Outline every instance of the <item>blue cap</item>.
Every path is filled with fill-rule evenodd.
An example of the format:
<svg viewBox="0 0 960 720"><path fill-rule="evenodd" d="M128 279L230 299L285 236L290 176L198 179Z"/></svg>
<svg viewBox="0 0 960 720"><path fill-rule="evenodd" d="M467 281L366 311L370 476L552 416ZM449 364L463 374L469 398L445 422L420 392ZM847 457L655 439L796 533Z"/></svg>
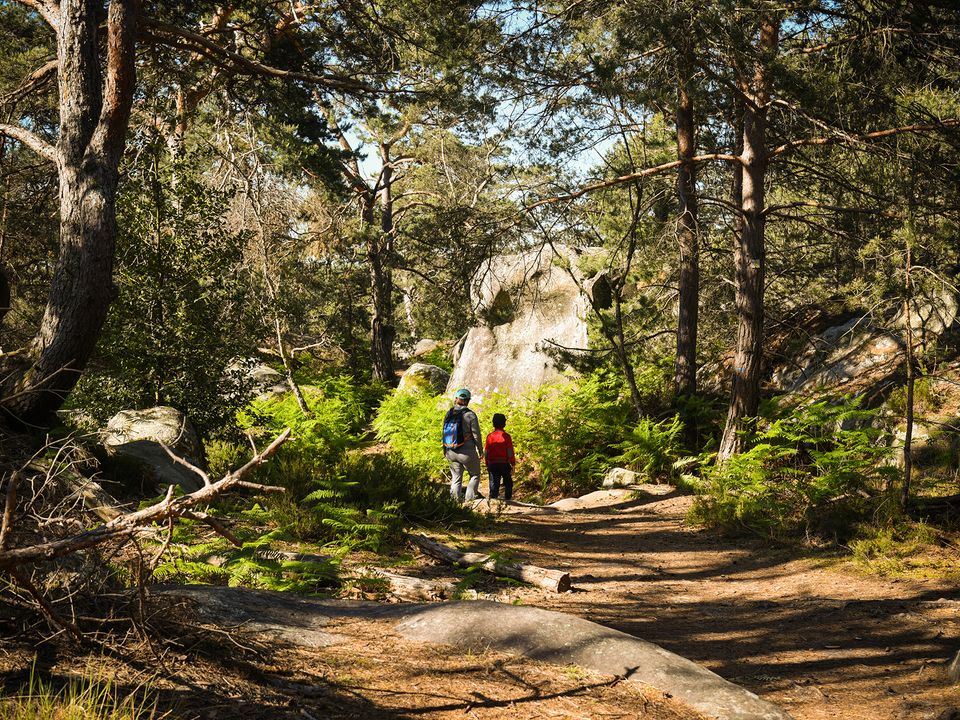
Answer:
<svg viewBox="0 0 960 720"><path fill-rule="evenodd" d="M455 397L459 399L470 400L471 394L469 390L465 388L461 388L455 393Z"/></svg>

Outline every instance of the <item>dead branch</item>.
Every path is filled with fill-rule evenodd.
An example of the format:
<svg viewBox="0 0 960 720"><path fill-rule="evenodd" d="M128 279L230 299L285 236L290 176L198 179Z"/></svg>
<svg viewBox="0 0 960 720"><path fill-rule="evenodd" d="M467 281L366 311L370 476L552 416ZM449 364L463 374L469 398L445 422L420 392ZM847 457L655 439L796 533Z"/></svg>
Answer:
<svg viewBox="0 0 960 720"><path fill-rule="evenodd" d="M425 536L407 534L408 540L433 557L463 568L476 567L495 575L523 581L554 592L564 592L570 589L571 585L569 573L522 563L508 563L499 561L484 553L465 553L430 539Z"/></svg>
<svg viewBox="0 0 960 720"><path fill-rule="evenodd" d="M384 581L389 585L391 594L403 600L440 600L453 597L455 590L455 584L447 580L441 579L430 580L397 574L378 567L367 566L358 568L358 578L371 577Z"/></svg>
<svg viewBox="0 0 960 720"><path fill-rule="evenodd" d="M182 466L195 473L203 480L204 486L210 486L212 483L208 474L200 468L191 463L184 458L176 454L164 443L160 443L161 447L173 462Z"/></svg>
<svg viewBox="0 0 960 720"><path fill-rule="evenodd" d="M243 543L231 532L227 529L225 525L215 518L206 513L198 511L182 511L179 517L203 522L209 526L216 532L228 540L232 544L237 547L242 547Z"/></svg>
<svg viewBox="0 0 960 720"><path fill-rule="evenodd" d="M11 527L13 511L16 503L16 491L22 476L19 472L13 472L8 482L4 511L2 521L0 525L0 552L5 551L8 541Z"/></svg>
<svg viewBox="0 0 960 720"><path fill-rule="evenodd" d="M27 591L40 606L46 614L54 623L68 632L78 641L83 642L84 638L80 630L72 623L62 617L51 604L47 601L28 577L16 568L10 568L5 571L22 587Z"/></svg>
<svg viewBox="0 0 960 720"><path fill-rule="evenodd" d="M283 488L244 482L243 477L253 469L267 461L291 435L288 428L266 448L240 468L227 474L221 479L192 493L175 498L169 493L165 499L141 510L120 516L92 530L57 540L14 549L0 549L0 571L10 572L27 563L56 559L111 540L135 536L144 526L173 517L177 517L194 506L209 502L226 491L237 488L247 488L271 492L284 492Z"/></svg>

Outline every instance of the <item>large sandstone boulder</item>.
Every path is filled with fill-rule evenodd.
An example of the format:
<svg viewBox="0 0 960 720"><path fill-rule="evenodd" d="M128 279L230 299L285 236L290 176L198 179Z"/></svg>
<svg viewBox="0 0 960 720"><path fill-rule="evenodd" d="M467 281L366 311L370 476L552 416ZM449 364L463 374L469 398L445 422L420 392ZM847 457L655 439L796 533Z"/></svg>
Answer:
<svg viewBox="0 0 960 720"><path fill-rule="evenodd" d="M160 406L141 410L122 410L111 419L102 434L103 443L109 453L130 458L138 462L159 487L175 484L181 486L186 493L203 487L203 478L185 466L171 459L162 446L167 446L175 455L193 465L199 465L201 446L197 432L185 414L171 407Z"/></svg>
<svg viewBox="0 0 960 720"><path fill-rule="evenodd" d="M439 366L423 363L415 363L406 370L399 383L398 390L407 392L436 394L443 393L450 379L450 374Z"/></svg>
<svg viewBox="0 0 960 720"><path fill-rule="evenodd" d="M787 392L804 392L841 386L852 381L872 382L873 378L881 380L896 372L903 346L901 340L889 332L878 328L862 318L857 317L812 337L800 353L788 363L774 371L771 381L781 390Z"/></svg>
<svg viewBox="0 0 960 720"><path fill-rule="evenodd" d="M811 337L798 353L772 374L772 382L781 392L802 393L825 389L835 389L857 393L885 382L901 368L906 347L905 317L902 311L882 326L865 316L858 316ZM938 292L916 297L911 307L910 322L915 343L922 345L928 344L955 327L958 315L958 301L955 293L950 288L942 288Z"/></svg>
<svg viewBox="0 0 960 720"><path fill-rule="evenodd" d="M561 248L559 257L544 248L524 254L498 257L481 267L474 279L473 287L482 324L469 330L455 352L455 366L448 388L468 387L477 395L486 392L518 393L565 377L549 353L550 348L572 350L588 348L586 316L589 304L580 287L597 287L579 272L578 261L582 251ZM574 271L572 278L566 267Z"/></svg>

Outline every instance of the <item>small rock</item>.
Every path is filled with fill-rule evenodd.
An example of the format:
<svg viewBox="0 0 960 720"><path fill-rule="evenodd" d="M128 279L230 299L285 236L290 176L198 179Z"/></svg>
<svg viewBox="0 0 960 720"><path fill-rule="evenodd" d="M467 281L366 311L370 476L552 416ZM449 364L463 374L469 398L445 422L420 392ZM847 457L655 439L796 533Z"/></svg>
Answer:
<svg viewBox="0 0 960 720"><path fill-rule="evenodd" d="M603 479L602 487L623 487L640 483L641 479L638 473L629 470L624 468L611 468Z"/></svg>
<svg viewBox="0 0 960 720"><path fill-rule="evenodd" d="M415 363L407 369L399 383L398 390L413 393L423 393L438 394L444 392L450 377L449 373L437 366L424 363Z"/></svg>

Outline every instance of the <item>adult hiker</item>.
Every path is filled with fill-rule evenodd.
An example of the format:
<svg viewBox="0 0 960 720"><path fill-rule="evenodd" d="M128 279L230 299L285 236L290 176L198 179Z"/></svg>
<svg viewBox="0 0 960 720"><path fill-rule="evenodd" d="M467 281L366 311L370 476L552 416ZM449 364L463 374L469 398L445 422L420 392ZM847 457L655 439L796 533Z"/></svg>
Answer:
<svg viewBox="0 0 960 720"><path fill-rule="evenodd" d="M449 462L451 470L451 496L456 500L469 502L477 496L481 469L480 461L483 456L483 446L477 414L467 407L472 396L468 389L462 388L455 393L454 404L446 414L443 426L443 442L445 457ZM462 487L463 475L465 471L469 474L469 479L465 492Z"/></svg>

